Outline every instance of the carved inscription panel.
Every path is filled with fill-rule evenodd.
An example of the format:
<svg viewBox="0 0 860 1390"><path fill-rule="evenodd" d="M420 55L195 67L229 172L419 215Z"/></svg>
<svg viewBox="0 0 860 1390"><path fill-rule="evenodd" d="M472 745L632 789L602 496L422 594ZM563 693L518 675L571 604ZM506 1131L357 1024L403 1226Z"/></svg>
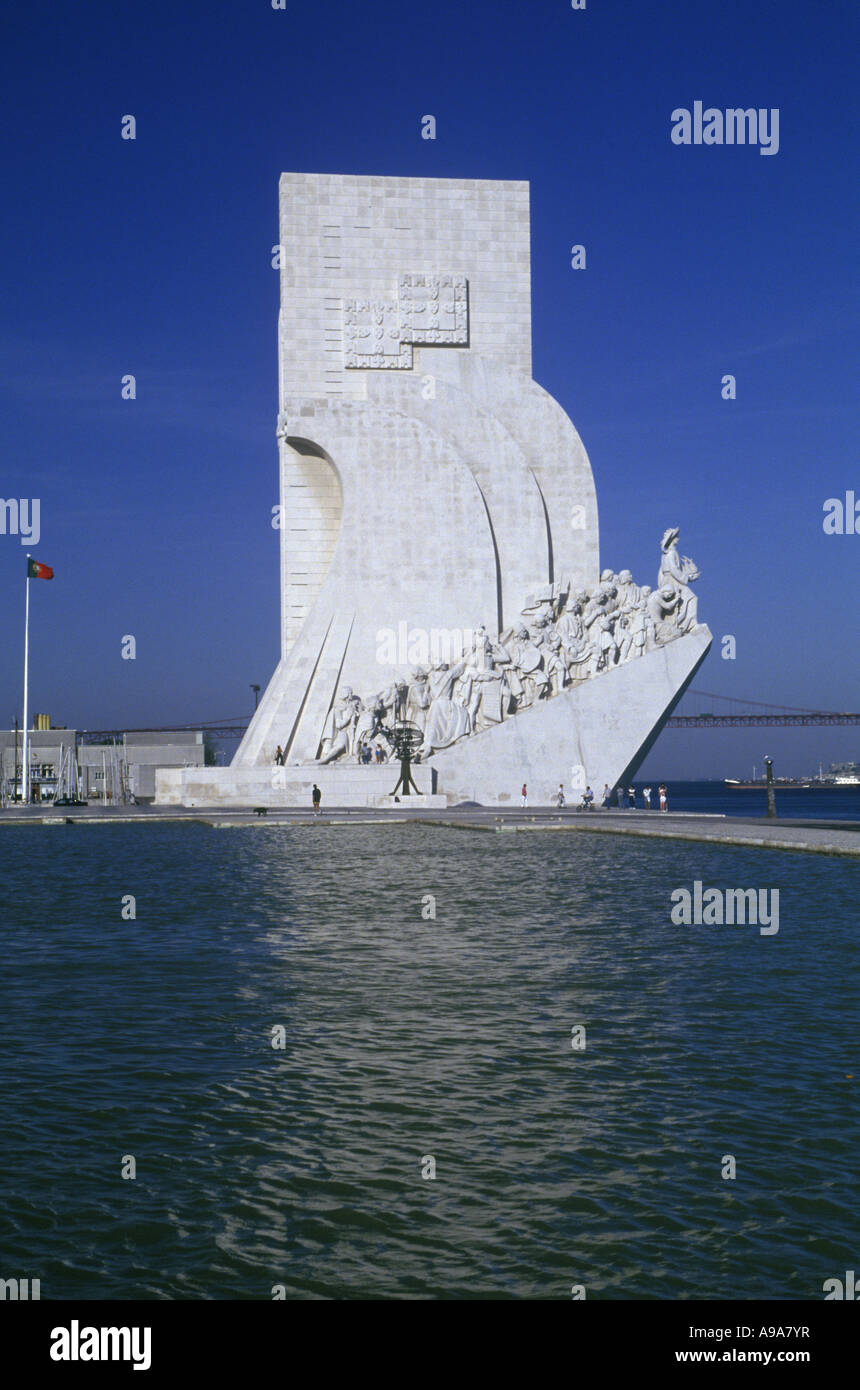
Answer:
<svg viewBox="0 0 860 1390"><path fill-rule="evenodd" d="M372 369L411 369L413 364L412 345L439 345L468 346L468 282L464 275L400 275L397 301L351 299L344 302L344 363L347 368Z"/></svg>

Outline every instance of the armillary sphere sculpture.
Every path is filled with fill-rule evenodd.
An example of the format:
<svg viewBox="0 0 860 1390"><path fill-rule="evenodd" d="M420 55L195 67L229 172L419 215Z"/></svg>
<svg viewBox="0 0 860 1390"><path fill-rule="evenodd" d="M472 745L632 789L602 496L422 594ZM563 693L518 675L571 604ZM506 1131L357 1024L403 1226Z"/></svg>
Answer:
<svg viewBox="0 0 860 1390"><path fill-rule="evenodd" d="M413 723L401 720L396 723L392 729L381 728L380 732L384 733L400 763L400 779L391 795L396 796L401 789L404 796L410 795L412 790L420 795L419 789L412 778L411 769L412 759L423 741L422 731Z"/></svg>

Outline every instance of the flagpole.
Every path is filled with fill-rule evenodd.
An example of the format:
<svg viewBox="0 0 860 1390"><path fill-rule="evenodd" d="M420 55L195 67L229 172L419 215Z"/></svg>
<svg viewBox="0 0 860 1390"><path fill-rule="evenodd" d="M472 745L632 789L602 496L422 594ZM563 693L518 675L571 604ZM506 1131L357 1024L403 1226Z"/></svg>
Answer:
<svg viewBox="0 0 860 1390"><path fill-rule="evenodd" d="M25 609L24 685L23 708L23 748L22 771L22 801L25 805L29 804L29 748L28 731L29 727L28 714L28 678L29 656L29 593L30 571L30 556L28 552Z"/></svg>

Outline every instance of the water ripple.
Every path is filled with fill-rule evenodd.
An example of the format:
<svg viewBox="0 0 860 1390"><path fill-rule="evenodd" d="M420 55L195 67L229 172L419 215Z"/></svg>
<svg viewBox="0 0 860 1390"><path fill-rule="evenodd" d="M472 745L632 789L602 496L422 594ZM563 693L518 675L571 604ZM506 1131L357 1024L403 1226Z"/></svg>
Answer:
<svg viewBox="0 0 860 1390"><path fill-rule="evenodd" d="M41 1278L44 1298L268 1298L278 1284L293 1298L568 1298L574 1282L605 1298L820 1298L823 1280L857 1264L857 986L853 971L855 867L837 860L670 842L474 834L410 826L213 831L202 826L110 827L62 840L30 830L5 830L0 1131L0 1276ZM669 921L669 893L699 878L712 885L780 888L781 932L766 940L749 928L678 928ZM587 1026L586 1052L571 1049L571 1027ZM120 899L135 894L137 919L121 920ZM123 1155L135 1156L136 1179L122 1180ZM436 896L436 918L421 917L425 894ZM720 1175L727 1154L738 1164L734 1181Z"/></svg>

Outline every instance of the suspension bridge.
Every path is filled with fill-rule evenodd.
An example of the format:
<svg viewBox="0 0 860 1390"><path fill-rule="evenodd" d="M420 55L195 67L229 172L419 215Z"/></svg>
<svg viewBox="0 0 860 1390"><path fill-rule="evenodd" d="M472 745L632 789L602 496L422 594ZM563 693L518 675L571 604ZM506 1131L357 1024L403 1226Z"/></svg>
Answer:
<svg viewBox="0 0 860 1390"><path fill-rule="evenodd" d="M740 696L729 696L690 688L682 697L680 710L671 716L663 727L697 729L768 727L836 726L860 726L860 713L787 706L753 700ZM252 716L240 715L217 720L209 720L163 726L150 726L146 729L100 730L81 731L83 742L103 742L122 737L124 733L201 731L219 740L239 740L244 736Z"/></svg>
<svg viewBox="0 0 860 1390"><path fill-rule="evenodd" d="M708 728L785 727L855 725L860 724L860 713L830 711L810 708L785 706L748 699L744 697L731 697L690 688L682 698L683 711L674 713L667 721L666 727L683 728Z"/></svg>

